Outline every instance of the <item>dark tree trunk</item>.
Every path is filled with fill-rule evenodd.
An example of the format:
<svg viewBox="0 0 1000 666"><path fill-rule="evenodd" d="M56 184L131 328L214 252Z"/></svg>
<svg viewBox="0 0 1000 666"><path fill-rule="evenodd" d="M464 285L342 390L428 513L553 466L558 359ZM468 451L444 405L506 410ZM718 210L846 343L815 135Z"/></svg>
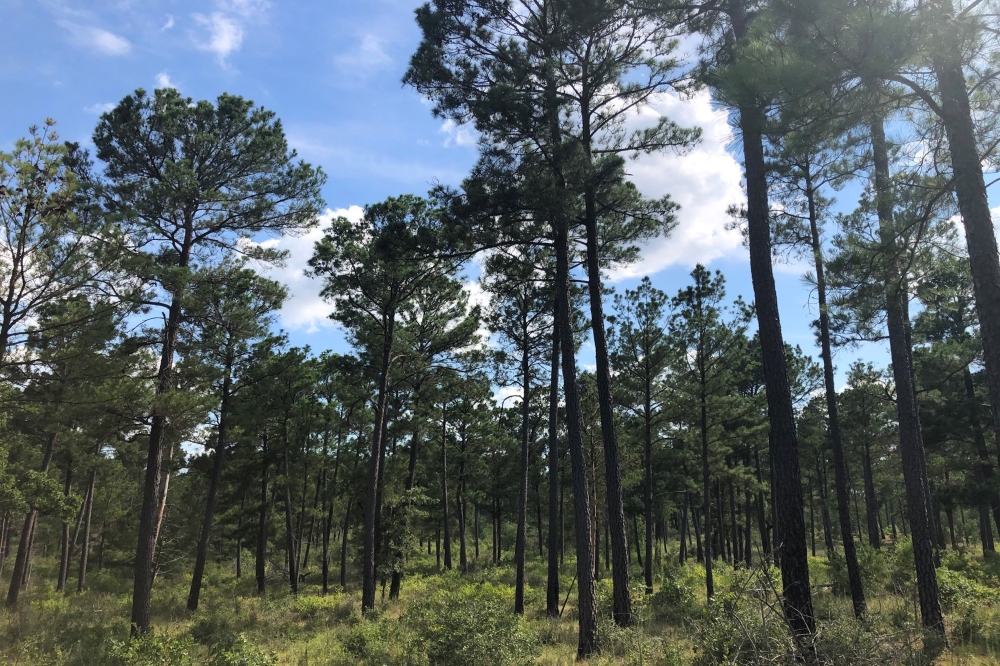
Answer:
<svg viewBox="0 0 1000 666"><path fill-rule="evenodd" d="M559 505L559 347L559 330L558 321L552 321L552 351L549 375L549 548L545 592L545 614L551 617L559 617L559 550L560 520L562 516Z"/></svg>
<svg viewBox="0 0 1000 666"><path fill-rule="evenodd" d="M747 212L751 270L767 398L771 437L775 455L772 461L774 472L772 497L776 510L776 526L780 541L775 545L782 575L783 605L786 620L796 636L810 637L815 631L806 546L801 479L793 409L773 274L767 179L762 136L764 117L762 109L755 106L744 106L739 109L743 140L748 200ZM739 8L732 19L737 38L742 40L747 34L742 2L733 2Z"/></svg>
<svg viewBox="0 0 1000 666"><path fill-rule="evenodd" d="M83 592L85 588L91 539L91 524L94 495L96 491L96 470L92 470L89 476L87 497L85 503L83 522L83 530L80 563L78 575L78 584L77 588L78 592Z"/></svg>
<svg viewBox="0 0 1000 666"><path fill-rule="evenodd" d="M578 392L574 334L572 323L571 287L569 265L568 221L560 216L554 224L556 233L556 280L557 300L555 311L559 332L569 448L571 462L574 505L577 570L579 634L577 656L584 659L597 649L597 610L593 560L591 548L592 539L586 459L583 446L581 412Z"/></svg>
<svg viewBox="0 0 1000 666"><path fill-rule="evenodd" d="M644 405L644 489L645 546L646 560L644 571L645 587L646 594L652 594L653 588L652 556L653 544L653 483L652 460L652 407L651 388L647 378Z"/></svg>
<svg viewBox="0 0 1000 666"><path fill-rule="evenodd" d="M291 480L290 476L289 451L290 443L287 431L287 421L286 419L282 463L282 473L284 477L283 489L284 493L284 507L286 534L285 536L289 586L292 594L297 596L298 590L298 541L295 534L294 525Z"/></svg>
<svg viewBox="0 0 1000 666"><path fill-rule="evenodd" d="M993 543L992 526L990 522L990 509L992 509L1000 527L1000 505L995 486L992 482L994 475L994 468L986 443L981 422L972 374L967 366L963 374L963 378L969 415L969 421L973 431L973 443L977 460L974 471L976 481L984 491L988 493L988 502L981 503L979 510L981 515L985 516L985 526L988 530L988 534L982 528L983 523L981 517L981 535L985 537L982 542L984 551L993 552L995 548Z"/></svg>
<svg viewBox="0 0 1000 666"><path fill-rule="evenodd" d="M806 189L819 312L819 325L825 392L828 415L828 429L834 462L837 508L854 613L859 618L866 612L867 606L859 569L849 510L847 467L840 424L832 354L825 276L825 265L818 225L818 215L811 173L806 170Z"/></svg>
<svg viewBox="0 0 1000 666"><path fill-rule="evenodd" d="M946 130L953 169L953 185L964 225L984 352L984 361L988 382L997 445L1000 446L1000 263L994 224L988 201L981 156L978 147L959 41L960 22L955 21L951 0L945 0L939 3L928 3L928 11L940 6L941 15L932 22L934 30L939 30L940 48L935 49L932 61L940 93L940 115Z"/></svg>
<svg viewBox="0 0 1000 666"><path fill-rule="evenodd" d="M384 433L386 424L389 388L388 384L395 325L395 308L386 311L383 321L385 327L376 406L368 477L367 500L365 506L364 539L364 550L362 562L362 615L374 609L376 585L376 545L381 537L377 530L379 520L378 499L383 472L382 463L385 453Z"/></svg>
<svg viewBox="0 0 1000 666"><path fill-rule="evenodd" d="M70 526L68 521L63 521L62 526L60 566L57 581L56 591L61 593L64 589L68 575L71 553L71 541ZM64 495L67 499L71 494L72 490L72 459L67 464L64 487ZM82 517L82 505L79 513Z"/></svg>
<svg viewBox="0 0 1000 666"><path fill-rule="evenodd" d="M353 506L353 498L349 497L345 512L342 535L340 559L340 585L343 591L346 591L347 550L349 530L351 522L351 514Z"/></svg>
<svg viewBox="0 0 1000 666"><path fill-rule="evenodd" d="M448 502L448 485L447 434L446 403L442 405L441 473L442 481L442 496L441 503L443 530L444 567L448 570L452 569L450 522L450 518Z"/></svg>
<svg viewBox="0 0 1000 666"><path fill-rule="evenodd" d="M232 382L231 375L234 362L234 353L231 348L227 351L220 407L217 443L201 532L198 544L195 564L187 604L188 611L197 611L203 577L208 555L209 543L214 520L216 501L221 482L227 442L230 397Z"/></svg>
<svg viewBox="0 0 1000 666"><path fill-rule="evenodd" d="M17 553L6 600L6 608L13 609L17 607L23 581L26 580L30 557L30 553L39 511L38 506L32 505L25 517L20 535ZM51 433L48 438L40 470L41 475L47 474L51 463L57 438L56 433Z"/></svg>
<svg viewBox="0 0 1000 666"><path fill-rule="evenodd" d="M269 465L267 445L267 439L265 435L262 439L262 468L260 484L260 500L258 512L258 530L255 554L255 575L258 594L264 594L266 583L266 572L265 568L266 562L268 495L268 469Z"/></svg>
<svg viewBox="0 0 1000 666"><path fill-rule="evenodd" d="M704 555L706 594L710 602L714 596L712 524L711 491L711 480L709 462L709 448L706 395L703 382L700 397L700 429L701 445L702 503ZM700 552L703 546L698 546Z"/></svg>
<svg viewBox="0 0 1000 666"><path fill-rule="evenodd" d="M408 470L405 488L408 494L414 488L416 476L416 469L419 453L421 432L420 434L418 418L414 415L414 422L409 455ZM398 599L401 589L402 572L398 570L393 570L390 585L390 599ZM417 395L420 389L419 384L414 391L414 401L413 410L415 414L418 404ZM407 521L409 516L409 510L407 516Z"/></svg>
<svg viewBox="0 0 1000 666"><path fill-rule="evenodd" d="M907 340L903 300L906 296L899 270L892 266L889 271L886 287L886 312L893 372L897 396L896 400L905 490L914 554L918 593L923 626L945 636L945 628L940 603L934 562L932 517L928 513L927 485L924 461L924 452L913 379L912 355ZM892 190L887 147L882 118L875 118L871 124L877 205L882 241L892 259L895 247Z"/></svg>
<svg viewBox="0 0 1000 666"><path fill-rule="evenodd" d="M878 501L875 489L874 482L870 444L869 438L866 436L864 440L864 449L862 461L864 482L868 537L870 545L877 550L881 548L881 536L878 517Z"/></svg>
<svg viewBox="0 0 1000 666"><path fill-rule="evenodd" d="M155 574L155 561L159 532L162 498L161 493L164 446L167 423L167 415L154 406L148 440L148 447L134 570L134 578L130 624L130 633L133 637L148 632L150 628L151 602L152 587ZM180 297L173 294L163 330L163 339L155 392L158 397L173 391L173 375L175 351L182 316ZM186 231L177 265L181 268L186 268L189 262L191 243L190 224Z"/></svg>
<svg viewBox="0 0 1000 666"><path fill-rule="evenodd" d="M520 615L524 614L524 595L525 573L527 492L529 459L530 383L530 347L528 317L529 312L521 312L522 319L521 324L522 347L521 352L522 411L520 464L518 470L518 492L517 503L518 513L515 546L515 586L514 613Z"/></svg>

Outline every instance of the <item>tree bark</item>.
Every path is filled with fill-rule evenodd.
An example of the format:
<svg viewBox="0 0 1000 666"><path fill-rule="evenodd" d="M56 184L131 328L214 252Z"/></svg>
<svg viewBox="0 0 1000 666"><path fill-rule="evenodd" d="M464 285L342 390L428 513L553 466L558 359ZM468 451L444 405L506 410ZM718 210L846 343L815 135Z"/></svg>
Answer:
<svg viewBox="0 0 1000 666"><path fill-rule="evenodd" d="M448 482L447 435L447 424L446 403L442 403L441 455L442 496L441 503L443 530L443 544L444 566L446 570L451 570L452 566L451 548L450 515L448 501Z"/></svg>
<svg viewBox="0 0 1000 666"><path fill-rule="evenodd" d="M526 310L521 313L521 356L522 410L520 463L518 470L519 479L517 503L518 509L517 528L515 544L515 587L514 614L524 615L524 596L525 574L527 490L529 460L530 382L530 360L528 312Z"/></svg>
<svg viewBox="0 0 1000 666"><path fill-rule="evenodd" d="M227 442L230 396L232 388L232 368L235 361L231 344L227 350L221 396L216 449L205 508L205 512L198 544L195 564L187 604L188 610L195 611L198 607L202 582L207 561L209 544L214 518L217 496L221 483Z"/></svg>
<svg viewBox="0 0 1000 666"><path fill-rule="evenodd" d="M375 413L375 423L373 429L371 455L369 467L367 497L364 530L364 551L362 563L362 615L374 609L376 582L376 554L377 542L381 535L377 533L378 509L378 496L383 472L381 464L385 453L384 433L387 417L389 373L395 326L395 309L391 308L382 319L385 330Z"/></svg>
<svg viewBox="0 0 1000 666"><path fill-rule="evenodd" d="M92 470L89 477L87 498L85 504L85 509L83 521L83 532L77 591L84 592L90 550L91 534L91 524L94 495L96 491L96 470Z"/></svg>
<svg viewBox="0 0 1000 666"><path fill-rule="evenodd" d="M560 477L559 462L558 412L559 406L559 358L560 346L559 327L554 319L552 334L552 345L550 369L548 430L548 471L549 477L547 582L546 613L549 618L558 617L560 596L559 569L560 509L559 484Z"/></svg>
<svg viewBox="0 0 1000 666"><path fill-rule="evenodd" d="M556 279L557 301L554 312L559 328L559 332L569 448L571 462L574 505L577 572L579 631L577 657L584 658L596 651L597 627L598 620L592 549L592 540L586 460L583 447L581 413L577 381L576 363L572 322L571 287L569 268L568 222L561 215L554 220L556 253Z"/></svg>
<svg viewBox="0 0 1000 666"><path fill-rule="evenodd" d="M10 584L6 600L6 608L13 609L17 607L22 586L28 569L32 544L39 511L38 507L33 504L25 516L20 536L14 567L12 571ZM44 475L48 473L57 439L57 433L50 433L43 456L40 473Z"/></svg>
<svg viewBox="0 0 1000 666"><path fill-rule="evenodd" d="M255 555L255 575L258 594L264 594L266 583L266 572L265 568L266 560L267 530L268 498L268 469L269 465L267 444L268 440L266 434L262 439L262 469L260 483L260 500L258 514L258 531Z"/></svg>
<svg viewBox="0 0 1000 666"><path fill-rule="evenodd" d="M866 612L867 606L860 574L849 509L847 466L840 423L833 362L825 277L825 265L819 231L815 192L810 172L806 169L806 194L808 207L811 241L815 272L819 313L819 326L826 401L828 414L828 429L834 461L835 485L838 514L854 613L859 619Z"/></svg>
<svg viewBox="0 0 1000 666"><path fill-rule="evenodd" d="M891 357L897 397L897 409L905 490L914 555L918 594L923 625L945 638L945 626L940 604L933 552L932 518L928 513L927 483L924 462L924 452L913 380L912 354L906 340L906 324L902 300L906 298L899 270L892 266L886 279L886 308ZM895 240L893 226L893 199L887 146L882 118L874 118L871 124L871 134L875 172L875 186L881 237L891 261L895 260Z"/></svg>
<svg viewBox="0 0 1000 666"><path fill-rule="evenodd" d="M68 521L63 521L62 528L60 566L57 581L56 592L63 592L67 579L71 554L70 527ZM64 496L68 498L71 494L72 490L72 460L68 460L67 465L64 487ZM82 517L82 505L79 513Z"/></svg>

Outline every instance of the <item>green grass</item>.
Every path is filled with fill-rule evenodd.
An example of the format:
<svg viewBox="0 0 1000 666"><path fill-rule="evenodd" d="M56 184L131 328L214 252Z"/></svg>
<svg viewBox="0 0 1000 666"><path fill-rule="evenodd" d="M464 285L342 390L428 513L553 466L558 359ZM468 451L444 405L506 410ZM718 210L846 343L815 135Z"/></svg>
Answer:
<svg viewBox="0 0 1000 666"><path fill-rule="evenodd" d="M155 580L153 618L154 634L166 642L162 649L174 657L186 651L188 663L217 666L378 664L388 666L427 664L432 641L490 640L487 654L509 645L530 645L530 659L511 655L509 663L533 663L554 666L576 663L575 589L558 620L545 617L545 562L530 559L526 573L526 615L519 623L506 622L512 603L513 567L473 564L468 575L438 572L433 555L413 553L399 602L379 598L375 619L360 621L357 581L322 597L317 572L307 577L295 599L275 569L265 595L257 596L252 576L237 580L230 566L215 564L208 571L200 609L192 614L185 607L190 576L182 572L164 572ZM586 663L597 665L671 666L685 664L782 662L788 640L767 588L774 572L734 570L720 563L716 567L717 602L706 610L703 568L660 565L654 596L646 598L641 589L641 571L634 567L633 580L637 627L627 630L618 629L609 618L611 587L606 570L598 582L601 652ZM17 611L0 611L0 662L7 664L173 664L125 654L131 591L130 572L120 569L91 572L88 592L63 595L52 591L55 563L42 557L34 565L31 586ZM915 614L912 586L873 585L868 591L870 616L863 626L852 620L850 600L833 592L831 565L822 557L810 559L817 620L820 627L819 650L832 663L927 663ZM1000 662L1000 584L994 572L999 566L971 553L946 560L950 649L943 651L934 663L976 665ZM498 624L503 618L507 639L475 631L475 627ZM576 565L568 558L562 568L562 603ZM437 599L466 603L467 612L454 613ZM484 654L482 645L469 645L467 654ZM504 663L502 656L482 662L494 666Z"/></svg>

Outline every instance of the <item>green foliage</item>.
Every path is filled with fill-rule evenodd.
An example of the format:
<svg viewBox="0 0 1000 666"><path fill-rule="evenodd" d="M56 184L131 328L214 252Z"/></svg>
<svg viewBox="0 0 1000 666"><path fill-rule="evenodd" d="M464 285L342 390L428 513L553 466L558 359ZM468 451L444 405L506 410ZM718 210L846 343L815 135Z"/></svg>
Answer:
<svg viewBox="0 0 1000 666"><path fill-rule="evenodd" d="M207 663L207 666L274 666L278 663L276 655L265 652L251 644L243 635L237 635L230 645L217 651Z"/></svg>
<svg viewBox="0 0 1000 666"><path fill-rule="evenodd" d="M890 567L893 560L885 551L877 550L866 544L857 544L857 555L863 588L867 590L875 590L883 587L890 574ZM850 590L846 562L842 554L838 551L834 551L830 556L827 563L831 578L833 592L841 596L850 597Z"/></svg>
<svg viewBox="0 0 1000 666"><path fill-rule="evenodd" d="M532 663L538 652L536 638L528 632L523 619L512 613L513 588L485 583L457 585L451 588L440 589L414 600L404 616L416 633L418 642L426 652L432 666L461 666L469 664L493 664L497 666L518 666Z"/></svg>
<svg viewBox="0 0 1000 666"><path fill-rule="evenodd" d="M389 620L383 617L376 618L364 618L352 625L347 635L343 640L343 649L359 663L371 666L419 666L427 663L426 657L414 644L412 634L398 622Z"/></svg>
<svg viewBox="0 0 1000 666"><path fill-rule="evenodd" d="M192 666L196 663L192 660L193 642L189 637L183 638L173 638L148 634L140 639L119 641L115 640L111 642L106 661L107 666Z"/></svg>
<svg viewBox="0 0 1000 666"><path fill-rule="evenodd" d="M662 568L658 588L649 600L649 605L655 618L675 626L683 624L694 619L698 612L696 595L694 590L697 583L693 580L688 567L682 567L669 557L666 565Z"/></svg>

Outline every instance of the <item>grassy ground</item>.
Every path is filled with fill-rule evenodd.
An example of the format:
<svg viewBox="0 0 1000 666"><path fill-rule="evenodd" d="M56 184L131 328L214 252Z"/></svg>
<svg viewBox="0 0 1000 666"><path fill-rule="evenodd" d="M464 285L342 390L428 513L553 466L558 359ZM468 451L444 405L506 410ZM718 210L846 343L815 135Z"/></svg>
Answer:
<svg viewBox="0 0 1000 666"><path fill-rule="evenodd" d="M554 666L576 663L575 589L560 619L545 618L545 562L530 560L527 572L526 615L522 621L511 620L513 569L508 566L474 566L469 575L439 574L433 557L414 555L400 602L381 601L375 619L358 621L359 596L353 587L321 597L317 573L308 576L295 599L275 571L265 595L258 597L252 577L238 580L227 566L210 568L198 613L186 611L187 575L166 572L157 579L154 591L153 622L158 644L139 655L127 643L131 580L126 570L92 572L87 593L63 595L51 591L55 562L41 558L34 566L31 588L17 612L0 612L0 662L7 664L137 664L231 666L376 664L380 665L533 663ZM720 565L717 577L718 601L706 611L701 567L660 566L656 594L646 598L638 584L633 595L639 621L634 630L620 630L603 614L610 605L611 587L606 572L598 585L601 651L588 664L663 665L729 663L786 663L792 649L768 588L774 584L774 571L736 571ZM916 608L905 577L905 552L869 574L870 618L864 626L852 620L849 599L836 594L837 568L821 557L810 561L817 618L821 630L817 650L828 664L929 663L916 620ZM950 648L942 650L933 663L975 666L1000 662L1000 585L975 556L952 557L941 576L948 617ZM575 565L568 559L563 566L563 599ZM641 572L633 571L633 583L641 582Z"/></svg>

